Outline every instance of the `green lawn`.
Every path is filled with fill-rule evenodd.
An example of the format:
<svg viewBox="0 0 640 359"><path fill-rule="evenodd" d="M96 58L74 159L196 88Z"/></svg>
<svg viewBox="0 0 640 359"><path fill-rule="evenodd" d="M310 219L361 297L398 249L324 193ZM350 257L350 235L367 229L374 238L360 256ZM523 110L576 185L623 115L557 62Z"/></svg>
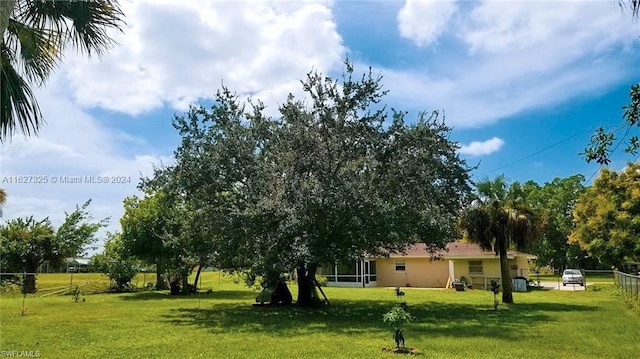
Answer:
<svg viewBox="0 0 640 359"><path fill-rule="evenodd" d="M391 288L348 289L344 288L324 288L333 305L329 309L305 310L294 307L256 308L251 306L257 293L218 273L205 273L203 288L213 288L213 293L187 297L172 297L164 293L150 292L84 295L85 301L75 303L70 296L29 296L26 301L27 315L21 316L22 296L18 293L3 293L0 297L0 350L38 350L43 358L285 358L388 358L397 356L380 350L393 345L391 331L382 324L382 314L398 302ZM638 333L640 318L624 307L606 286L592 286L585 292L557 291L537 291L514 294L516 305L501 305L498 313L490 310L493 298L490 292L477 290L469 291L405 289L409 310L417 319L405 329L406 345L417 347L425 358L632 358L640 351ZM38 282L42 287L55 286L69 279L69 275L40 275ZM93 274L75 274L74 282L96 285L107 282Z"/></svg>
<svg viewBox="0 0 640 359"><path fill-rule="evenodd" d="M594 284L614 284L614 278L613 273L587 273L585 277L587 285ZM556 274L546 274L544 275L539 275L540 281L562 282L561 276L559 276ZM535 274L531 274L530 279L534 281L534 282L538 280L538 276Z"/></svg>

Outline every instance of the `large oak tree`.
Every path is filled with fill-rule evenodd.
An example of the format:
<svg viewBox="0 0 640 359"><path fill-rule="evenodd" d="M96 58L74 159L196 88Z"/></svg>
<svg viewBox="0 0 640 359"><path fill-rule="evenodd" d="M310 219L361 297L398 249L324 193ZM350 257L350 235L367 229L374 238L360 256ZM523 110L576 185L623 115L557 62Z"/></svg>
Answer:
<svg viewBox="0 0 640 359"><path fill-rule="evenodd" d="M385 255L392 251L402 250L412 243L425 242L431 249L440 248L457 237L456 221L459 210L466 204L471 190L467 165L457 155L458 145L449 139L450 131L439 113L421 113L409 124L406 113L387 109L382 103L385 93L381 88L381 77L369 73L354 79L352 65L348 61L342 79L336 80L312 71L302 83L307 99L289 96L279 108L279 116L271 118L266 115L262 104L256 101L245 103L227 89L220 90L211 109L197 107L173 121L183 139L176 153L177 164L168 170L173 179L167 187L180 194L209 220L217 264L223 268L243 270L251 280L260 277L265 285L273 285L282 273L296 271L298 283L298 305L312 305L318 302L315 286L315 273L319 265L356 259L366 255Z"/></svg>

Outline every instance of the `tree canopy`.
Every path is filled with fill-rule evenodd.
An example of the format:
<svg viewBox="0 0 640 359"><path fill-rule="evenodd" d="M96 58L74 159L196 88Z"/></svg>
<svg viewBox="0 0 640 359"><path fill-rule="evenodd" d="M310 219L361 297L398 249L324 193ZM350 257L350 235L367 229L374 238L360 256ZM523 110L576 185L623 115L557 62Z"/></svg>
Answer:
<svg viewBox="0 0 640 359"><path fill-rule="evenodd" d="M573 212L573 217L575 224L575 229L570 238L570 242L579 244L591 256L597 258L604 264L619 267L627 260L640 261L640 162L631 163L620 173L606 169L603 169L594 183L579 199Z"/></svg>
<svg viewBox="0 0 640 359"><path fill-rule="evenodd" d="M217 264L224 268L244 271L250 280L261 277L266 286L275 283L281 274L296 270L299 290L298 303L303 305L315 302L314 275L319 265L354 259L367 255L385 255L392 251L401 251L412 243L423 242L433 249L442 247L457 236L456 220L460 209L468 202L471 190L467 164L457 154L459 146L449 139L450 131L440 113L420 113L415 121L406 122L407 113L388 109L381 103L386 92L382 90L381 78L369 72L355 79L352 65L346 61L345 71L340 81L312 71L302 83L307 99L298 99L291 95L280 105L278 118L267 117L262 102L252 100L245 102L226 88L219 90L212 108L194 107L186 114L175 118L174 125L183 138L176 152L177 164L158 173L146 183L179 195L210 226L209 249L215 252Z"/></svg>
<svg viewBox="0 0 640 359"><path fill-rule="evenodd" d="M575 175L565 178L555 178L542 186L532 181L525 182L522 187L526 201L531 207L539 211L541 222L541 229L540 236L531 249L532 254L537 256L536 264L540 266L550 266L562 269L568 266L577 266L582 258L580 247L576 244L568 244L568 236L573 230L574 226L572 212L580 195L585 192L584 175Z"/></svg>
<svg viewBox="0 0 640 359"><path fill-rule="evenodd" d="M131 288L131 281L138 272L140 267L140 262L129 254L127 249L123 244L121 237L119 233L108 233L103 252L92 257L91 262L96 269L109 277L112 283L111 287L118 290L126 290Z"/></svg>
<svg viewBox="0 0 640 359"><path fill-rule="evenodd" d="M35 273L40 265L45 261L50 261L53 265L61 264L64 259L80 255L86 251L86 246L95 242L98 230L106 226L108 219L95 222L88 211L89 201L70 213L65 213L65 220L56 231L48 218L38 221L32 217L12 219L0 227L0 272L9 273L19 273L25 271L29 273ZM35 276L29 275L25 287L28 292L35 292Z"/></svg>

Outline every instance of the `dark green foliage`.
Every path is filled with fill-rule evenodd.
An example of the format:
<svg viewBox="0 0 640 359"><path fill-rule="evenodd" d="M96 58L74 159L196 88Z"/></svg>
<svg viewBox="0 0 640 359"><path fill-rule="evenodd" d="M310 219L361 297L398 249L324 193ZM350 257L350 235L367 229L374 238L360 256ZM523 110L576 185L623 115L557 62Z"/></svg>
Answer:
<svg viewBox="0 0 640 359"><path fill-rule="evenodd" d="M96 255L92 258L91 265L104 274L109 277L112 282L112 288L121 291L127 290L131 288L131 281L138 272L140 266L140 262L131 256L128 251L124 246L120 234L109 234L103 253Z"/></svg>
<svg viewBox="0 0 640 359"><path fill-rule="evenodd" d="M540 218L537 212L526 203L522 187L518 182L508 186L505 176L499 176L492 180L487 180L477 183L477 198L472 205L467 208L461 218L461 227L466 233L467 239L479 245L482 249L495 251L499 255L503 290L502 301L506 303L513 303L512 287L507 256L508 250L513 247L519 250L527 250L539 236Z"/></svg>
<svg viewBox="0 0 640 359"><path fill-rule="evenodd" d="M572 212L580 195L585 192L584 175L575 175L565 178L555 178L541 186L532 181L526 182L522 187L526 202L533 208L539 211L541 222L540 238L532 244L531 253L537 256L536 265L541 266L551 266L562 270L568 267L579 267L583 268L588 264L583 262L584 256L578 244L568 244L568 237L574 228Z"/></svg>
<svg viewBox="0 0 640 359"><path fill-rule="evenodd" d="M158 172L142 185L181 195L187 207L192 208L199 219L193 242L202 246L198 253L216 253L211 259L218 267L242 271L250 283L261 277L264 286L271 286L285 273L296 271L299 289L298 303L305 305L319 302L315 284L315 272L319 264L358 258L367 255L385 255L416 242L426 242L430 248L440 248L457 236L456 220L459 210L468 200L470 191L468 167L457 155L458 145L449 140L450 130L439 113L421 114L411 125L406 122L404 112L392 111L391 115L380 102L386 93L381 90L380 77L367 73L359 79L354 78L352 65L348 61L342 79L338 81L315 72L309 73L302 85L309 100L304 102L290 95L280 108L280 116L275 119L265 117L262 103L249 100L248 107L226 88L217 93L214 106L209 110L201 107L193 108L183 117L176 117L174 125L183 138L176 152L177 164Z"/></svg>
<svg viewBox="0 0 640 359"><path fill-rule="evenodd" d="M174 204L173 197L163 192L157 192L146 195L143 199L136 196L129 197L124 200L125 213L120 220L122 231L120 236L124 249L132 256L142 261L155 265L156 269L156 290L168 289L167 276L168 268L171 267L170 260L172 254L172 247L179 250L180 246L171 241L179 235L181 228L180 222L181 218L174 210Z"/></svg>
<svg viewBox="0 0 640 359"><path fill-rule="evenodd" d="M87 210L91 201L87 201L83 206L79 207L73 212L67 214L63 223L55 232L48 218L37 222L33 217L25 218L19 218L9 221L4 225L0 226L0 272L35 273L40 265L47 260L54 266L61 264L64 259L80 255L85 251L86 246L96 241L95 235L99 229L106 226L107 219L95 223ZM35 275L27 275L25 287L28 292L32 293L36 291Z"/></svg>

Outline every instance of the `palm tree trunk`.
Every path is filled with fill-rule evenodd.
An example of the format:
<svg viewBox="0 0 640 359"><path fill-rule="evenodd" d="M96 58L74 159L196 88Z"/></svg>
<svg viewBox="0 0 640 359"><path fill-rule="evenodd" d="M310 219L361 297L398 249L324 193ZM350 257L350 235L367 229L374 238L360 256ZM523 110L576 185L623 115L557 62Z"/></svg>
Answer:
<svg viewBox="0 0 640 359"><path fill-rule="evenodd" d="M15 0L2 0L0 3L0 34L1 36L0 41L4 42L4 34L8 26L9 22L10 16L14 9L17 1Z"/></svg>
<svg viewBox="0 0 640 359"><path fill-rule="evenodd" d="M512 281L510 277L510 269L508 259L506 246L502 245L499 249L500 263L501 274L502 280L502 303L513 303L512 285Z"/></svg>

